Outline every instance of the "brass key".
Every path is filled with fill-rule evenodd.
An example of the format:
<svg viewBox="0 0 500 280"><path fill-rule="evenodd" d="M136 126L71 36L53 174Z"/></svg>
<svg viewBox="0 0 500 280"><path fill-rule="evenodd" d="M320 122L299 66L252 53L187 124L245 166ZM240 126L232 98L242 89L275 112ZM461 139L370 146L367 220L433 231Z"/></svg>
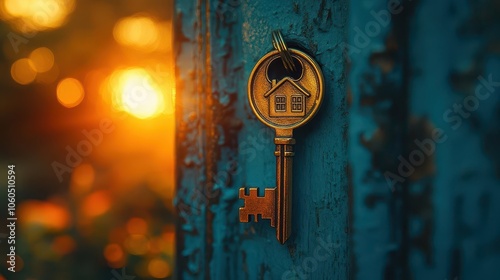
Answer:
<svg viewBox="0 0 500 280"><path fill-rule="evenodd" d="M259 215L264 219L269 219L272 227L276 227L277 239L283 244L289 238L291 231L292 172L295 138L293 140L293 130L309 121L317 112L322 102L324 85L323 76L320 68L312 58L303 52L295 49L288 49L279 32L273 34L273 44L276 50L270 52L258 61L249 78L248 87L248 98L253 111L261 122L275 129L276 133L274 141L276 145L275 155L276 159L276 188L266 189L263 197L258 197L258 188L250 188L248 195L244 188L240 188L239 197L244 200L245 205L239 209L240 222L248 222L250 214L254 216L256 222Z"/></svg>

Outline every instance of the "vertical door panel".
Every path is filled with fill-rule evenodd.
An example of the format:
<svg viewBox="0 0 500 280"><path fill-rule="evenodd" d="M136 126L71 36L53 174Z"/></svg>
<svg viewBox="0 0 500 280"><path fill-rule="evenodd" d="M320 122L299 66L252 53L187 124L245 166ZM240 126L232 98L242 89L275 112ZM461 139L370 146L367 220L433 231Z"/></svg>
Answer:
<svg viewBox="0 0 500 280"><path fill-rule="evenodd" d="M411 27L410 60L413 72L409 86L411 96L409 112L412 118L428 126L427 133L416 136L421 141L430 137L429 133L438 129L442 132L441 141L435 143L435 152L426 163L418 166L409 186L412 196L411 207L413 209L408 221L413 227L411 233L412 247L410 253L411 269L416 279L493 279L499 277L500 253L500 200L499 145L500 79L500 61L497 48L500 37L498 30L500 6L497 1L439 1L421 0L419 4Z"/></svg>
<svg viewBox="0 0 500 280"><path fill-rule="evenodd" d="M352 176L351 186L353 194L353 231L354 271L355 279L410 279L408 268L407 200L408 196L406 184L400 183L396 185L388 184L386 173L397 173L399 155L404 155L407 149L408 117L408 92L406 85L408 78L408 26L415 2L397 1L370 1L352 0L351 5L348 45L343 46L346 58L351 63L349 72L351 99L349 133L349 159Z"/></svg>
<svg viewBox="0 0 500 280"><path fill-rule="evenodd" d="M177 159L178 193L176 201L180 218L178 237L178 275L183 279L455 279L484 279L493 276L500 261L498 217L499 213L498 166L498 101L497 86L499 61L497 55L498 35L493 26L498 26L498 6L489 0L481 4L464 1L329 1L200 1L177 1L176 19L178 50L177 63ZM238 223L238 208L243 204L238 198L238 188L246 187L274 187L275 181L274 132L256 119L248 105L246 87L247 78L258 59L272 49L270 32L280 28L290 45L304 49L318 61L325 75L326 89L324 103L317 116L307 125L295 131L297 142L294 162L293 217L292 235L285 245L280 246L268 221L245 224ZM427 155L420 144L437 137L440 141ZM455 105L473 109L458 118ZM482 86L480 93L483 99L478 99L477 86ZM426 157L420 163L418 155L423 153Z"/></svg>
<svg viewBox="0 0 500 280"><path fill-rule="evenodd" d="M347 109L344 55L336 45L346 40L347 1L260 1L178 1L176 15L178 51L177 62L177 105L178 131L177 142L178 186L177 205L180 214L178 260L178 275L184 279L197 279L208 277L215 279L293 279L293 277L305 279L347 279L350 272L347 161ZM258 223L240 224L238 220L238 208L243 204L238 198L238 188L247 186L263 188L275 186L274 132L259 122L252 113L247 101L246 81L257 60L272 49L271 31L281 29L286 39L310 53L322 67L326 84L325 98L321 110L310 123L294 132L297 142L294 162L293 211L292 235L285 245L280 245L276 239L275 229L265 220Z"/></svg>
<svg viewBox="0 0 500 280"><path fill-rule="evenodd" d="M498 23L498 5L492 1L361 1L351 0L349 34L350 86L352 94L352 104L350 109L349 160L352 172L352 185L354 205L353 252L355 279L490 279L499 275L496 268L500 263L499 207L495 201L499 201L498 150L498 115L499 101L496 81L500 80L497 48L499 36L494 30Z"/></svg>

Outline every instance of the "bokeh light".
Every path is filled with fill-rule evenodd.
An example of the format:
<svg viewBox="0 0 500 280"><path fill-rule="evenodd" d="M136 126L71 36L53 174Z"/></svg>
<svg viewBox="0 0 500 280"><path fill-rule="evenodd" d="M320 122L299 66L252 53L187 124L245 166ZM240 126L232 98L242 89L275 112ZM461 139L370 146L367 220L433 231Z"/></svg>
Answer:
<svg viewBox="0 0 500 280"><path fill-rule="evenodd" d="M39 73L43 73L48 71L53 67L54 63L54 55L51 50L45 47L40 47L42 48L38 48L31 52L30 57L29 55L29 60L33 69L37 72Z"/></svg>
<svg viewBox="0 0 500 280"><path fill-rule="evenodd" d="M148 17L142 16L134 16L128 17L122 19L116 23L113 32L114 37L117 42L123 45L132 47L144 50L150 50L154 46L158 39L159 35L158 27L154 20Z"/></svg>
<svg viewBox="0 0 500 280"><path fill-rule="evenodd" d="M96 191L85 198L82 204L82 210L84 215L91 218L99 216L107 212L111 205L111 199L106 191Z"/></svg>
<svg viewBox="0 0 500 280"><path fill-rule="evenodd" d="M152 277L159 279L163 279L171 275L172 270L169 264L164 260L160 258L155 258L150 261L148 265L148 271Z"/></svg>
<svg viewBox="0 0 500 280"><path fill-rule="evenodd" d="M60 81L57 87L57 99L61 105L65 107L70 108L74 107L80 104L83 99L85 94L82 84L77 80L73 78L67 78L61 81Z"/></svg>
<svg viewBox="0 0 500 280"><path fill-rule="evenodd" d="M52 247L55 252L60 255L65 255L73 251L76 247L76 243L72 237L68 235L62 235L64 236L59 236L55 238L52 244Z"/></svg>
<svg viewBox="0 0 500 280"><path fill-rule="evenodd" d="M117 244L112 243L107 245L104 250L104 256L108 262L113 263L119 262L123 260L124 256L124 253L121 247Z"/></svg>
<svg viewBox="0 0 500 280"><path fill-rule="evenodd" d="M127 68L129 69L117 70L111 75L104 84L105 91L111 93L111 97L114 108L119 111L124 111L138 118L143 119L152 118L157 116L165 111L165 102L164 93L165 89L160 86L157 81L153 79L151 74L143 68Z"/></svg>
<svg viewBox="0 0 500 280"><path fill-rule="evenodd" d="M162 235L162 239L166 242L164 243L165 245L164 252L170 255L173 255L175 250L175 229L173 225L171 225L166 227L163 234Z"/></svg>
<svg viewBox="0 0 500 280"><path fill-rule="evenodd" d="M78 195L82 194L90 190L94 181L95 177L95 171L91 164L83 163L78 166L73 170L71 178L71 190L73 194Z"/></svg>
<svg viewBox="0 0 500 280"><path fill-rule="evenodd" d="M125 247L130 254L135 255L142 255L147 253L150 247L150 244L148 239L145 235L137 234L132 234L127 237L124 243Z"/></svg>
<svg viewBox="0 0 500 280"><path fill-rule="evenodd" d="M68 15L73 11L75 4L74 0L5 0L2 9L2 18L10 21L14 28L24 33L29 33L35 31L40 31L59 27L64 23Z"/></svg>
<svg viewBox="0 0 500 280"><path fill-rule="evenodd" d="M14 80L15 81L21 85L25 85L29 84L35 80L37 73L33 67L32 66L32 62L27 58L23 58L14 62L11 67L11 75Z"/></svg>
<svg viewBox="0 0 500 280"><path fill-rule="evenodd" d="M126 268L128 273L142 279L161 279L172 277L175 257L174 208L174 98L175 92L174 57L172 47L172 4L132 0L119 3L95 0L0 0L0 18L4 23L5 39L2 46L7 75L2 86L13 94L4 95L1 104L13 104L4 107L6 115L24 108L27 114L16 119L9 131L18 127L29 127L37 137L26 138L26 146L14 143L11 153L16 155L14 162L24 163L26 175L21 183L30 191L18 193L19 241L18 254L27 260L23 276L40 279L102 279L112 277L111 271ZM80 143L91 140L85 132L97 129L103 134L102 140L89 153ZM113 128L111 133L101 129L101 120L111 120ZM49 169L55 161L62 164L61 175ZM23 260L17 259L16 271L23 267ZM56 276L48 267L56 267L61 264ZM69 146L78 154L74 156Z"/></svg>
<svg viewBox="0 0 500 280"><path fill-rule="evenodd" d="M135 218L131 218L127 223L127 230L129 234L146 234L147 232L147 224L145 220L144 219L133 217Z"/></svg>
<svg viewBox="0 0 500 280"><path fill-rule="evenodd" d="M22 225L27 226L40 226L48 229L59 230L65 229L69 226L70 220L70 216L66 208L51 202L46 202L33 200L29 200L24 202L19 205L19 216L23 217L20 221Z"/></svg>

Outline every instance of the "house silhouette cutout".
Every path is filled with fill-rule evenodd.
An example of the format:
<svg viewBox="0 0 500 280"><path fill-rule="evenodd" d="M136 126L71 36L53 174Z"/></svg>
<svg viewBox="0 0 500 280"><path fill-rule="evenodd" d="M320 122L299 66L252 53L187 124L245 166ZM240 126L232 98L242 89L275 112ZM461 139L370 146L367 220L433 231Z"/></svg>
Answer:
<svg viewBox="0 0 500 280"><path fill-rule="evenodd" d="M268 99L269 105L269 117L303 117L306 113L306 99L312 95L290 78L286 77L272 87L268 92L264 94L264 97Z"/></svg>

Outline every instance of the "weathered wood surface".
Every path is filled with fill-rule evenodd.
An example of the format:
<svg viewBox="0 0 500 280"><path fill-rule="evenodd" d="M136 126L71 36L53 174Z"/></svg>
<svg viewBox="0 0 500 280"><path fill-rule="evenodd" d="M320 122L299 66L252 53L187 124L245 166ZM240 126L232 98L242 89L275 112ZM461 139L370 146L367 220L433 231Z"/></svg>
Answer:
<svg viewBox="0 0 500 280"><path fill-rule="evenodd" d="M177 81L177 173L178 193L176 201L179 212L177 275L182 279L450 279L497 279L500 265L500 153L499 82L500 5L494 1L413 0L341 1L176 1ZM325 74L326 94L324 105L312 122L296 131L297 144L294 170L293 233L286 245L280 246L268 221L241 225L238 221L238 187L274 187L275 181L274 134L253 116L246 97L246 82L251 70L259 58L272 49L270 32L280 28L290 44L306 50L319 62ZM454 103L467 110L463 113L455 111ZM476 97L476 88L481 85L480 95Z"/></svg>
<svg viewBox="0 0 500 280"><path fill-rule="evenodd" d="M299 277L314 279L347 279L349 272L349 233L347 167L347 113L345 64L341 50L335 46L346 39L347 1L298 2L294 1L178 1L176 5L178 54L177 58L178 82L177 99L178 145L178 190L177 203L180 213L178 260L178 276L184 279L275 279ZM238 188L244 186L273 187L275 183L275 165L273 131L262 124L253 116L246 97L246 81L257 60L272 49L271 32L280 28L288 40L293 40L300 47L310 52L323 69L326 83L326 95L321 110L312 122L294 133L297 140L294 171L293 208L293 234L284 247L276 240L275 229L270 227L268 221L240 225L238 218L238 209L242 203L238 198Z"/></svg>
<svg viewBox="0 0 500 280"><path fill-rule="evenodd" d="M475 89L492 76L492 81L500 81L498 50L500 39L498 14L500 6L498 1L401 1L399 5L389 6L399 1L364 1L352 0L350 12L349 42L355 47L348 53L351 60L350 85L352 96L349 129L349 160L352 172L352 186L354 201L354 219L353 238L354 254L353 273L357 279L498 279L500 262L500 196L498 164L499 156L499 97L494 86L488 90L484 84L477 98ZM454 106L462 106L465 113L456 112ZM364 38L368 38L368 43L360 44ZM364 37L357 30L362 30Z"/></svg>

